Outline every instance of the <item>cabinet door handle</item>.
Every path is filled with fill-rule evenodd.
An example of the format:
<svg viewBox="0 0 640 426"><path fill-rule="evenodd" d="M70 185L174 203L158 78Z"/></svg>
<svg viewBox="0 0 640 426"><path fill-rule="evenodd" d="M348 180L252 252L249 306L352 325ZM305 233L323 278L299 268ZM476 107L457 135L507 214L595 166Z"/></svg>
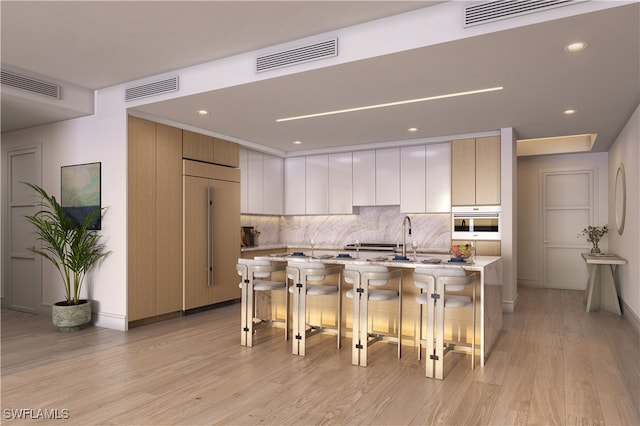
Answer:
<svg viewBox="0 0 640 426"><path fill-rule="evenodd" d="M207 239L208 237L207 246L207 286L211 287L213 283L213 271L214 243L214 199L213 188L209 187L208 189L207 212Z"/></svg>

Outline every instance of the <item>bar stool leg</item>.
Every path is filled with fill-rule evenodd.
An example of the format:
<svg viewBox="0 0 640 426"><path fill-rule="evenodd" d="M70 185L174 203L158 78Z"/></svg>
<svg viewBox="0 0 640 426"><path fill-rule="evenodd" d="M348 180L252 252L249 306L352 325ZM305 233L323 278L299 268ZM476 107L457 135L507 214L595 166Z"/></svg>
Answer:
<svg viewBox="0 0 640 426"><path fill-rule="evenodd" d="M285 341L287 341L289 336L289 321L290 323L289 316L289 295L288 280L285 274L285 289L284 287L285 295L285 313L284 326L285 330L284 331L284 335Z"/></svg>
<svg viewBox="0 0 640 426"><path fill-rule="evenodd" d="M248 321L249 311L248 307L250 303L248 299L249 298L248 293L249 279L243 279L242 291L241 296L241 346L251 346L250 334L252 331L252 321Z"/></svg>
<svg viewBox="0 0 640 426"><path fill-rule="evenodd" d="M441 380L443 379L444 374L444 304L445 306L444 297L444 289L440 286L436 285L436 292L437 296L435 306L436 329L435 366L435 378Z"/></svg>
<svg viewBox="0 0 640 426"><path fill-rule="evenodd" d="M367 283L363 284L361 282L362 294L360 312L359 319L360 317L360 338L359 338L362 347L360 351L360 366L366 367L367 365L369 336L368 329L368 311L369 291Z"/></svg>
<svg viewBox="0 0 640 426"><path fill-rule="evenodd" d="M302 285L300 282L299 276L295 276L294 283L292 314L293 318L292 331L293 338L292 339L292 353L298 356L299 352L299 345L301 337L300 328L300 312L301 296Z"/></svg>
<svg viewBox="0 0 640 426"><path fill-rule="evenodd" d="M399 276L398 305L398 322L397 351L398 359L402 358L401 357L401 352L402 346L401 342L402 334L402 275Z"/></svg>
<svg viewBox="0 0 640 426"><path fill-rule="evenodd" d="M353 284L353 305L352 346L352 365L360 365L360 355L362 348L362 344L360 332L360 323L361 321L360 308L362 301L362 291L361 287L360 274L358 273L354 283Z"/></svg>
<svg viewBox="0 0 640 426"><path fill-rule="evenodd" d="M435 373L434 369L435 365L435 352L434 341L435 337L434 334L435 304L435 292L434 283L430 282L427 286L427 290L428 298L425 311L426 321L426 345L425 364L426 368L425 375L429 378L434 378Z"/></svg>
<svg viewBox="0 0 640 426"><path fill-rule="evenodd" d="M297 355L304 356L306 355L306 303L307 299L306 288L306 279L302 279L302 287L298 295L299 299L298 309L299 307L298 316L298 333L296 336L298 343L298 351Z"/></svg>
<svg viewBox="0 0 640 426"><path fill-rule="evenodd" d="M342 272L338 276L338 299L337 322L337 330L338 328L337 337L337 349L341 349L341 344L342 322L342 291L341 287L342 279Z"/></svg>
<svg viewBox="0 0 640 426"><path fill-rule="evenodd" d="M417 340L416 345L418 349L418 360L420 361L422 357L421 358L422 346L422 335L423 315L423 311L422 304L418 304L419 313L418 318L418 323ZM424 290L420 289L420 293L424 292L422 291ZM426 317L425 320L426 322Z"/></svg>
<svg viewBox="0 0 640 426"><path fill-rule="evenodd" d="M472 313L473 317L472 324L473 329L472 334L472 371L475 367L476 342L476 285L477 283L474 279L473 284L472 302L473 306L472 307Z"/></svg>

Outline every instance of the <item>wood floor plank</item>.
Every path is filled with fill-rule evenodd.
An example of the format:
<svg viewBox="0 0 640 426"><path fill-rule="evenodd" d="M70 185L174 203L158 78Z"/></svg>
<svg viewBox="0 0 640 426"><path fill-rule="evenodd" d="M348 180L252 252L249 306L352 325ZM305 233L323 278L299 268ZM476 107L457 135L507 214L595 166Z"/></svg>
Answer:
<svg viewBox="0 0 640 426"><path fill-rule="evenodd" d="M564 393L565 395L565 386L563 368L563 351L550 349L541 354L536 365L536 372L533 385L533 390L529 414L527 421L527 425L562 425L566 419Z"/></svg>
<svg viewBox="0 0 640 426"><path fill-rule="evenodd" d="M370 347L368 368L351 366L350 337L342 337L343 349L336 349L334 335L320 335L309 338L306 358L291 355L291 342L283 339L283 329L258 329L254 348L239 346L240 310L237 304L138 327L125 332L92 327L73 333L58 333L47 318L2 309L1 326L1 409L68 409L70 416L65 425L115 425L232 424L236 425L361 424L429 424L552 425L577 424L640 425L638 409L640 386L640 338L624 320L605 312L584 313L584 292L519 288L520 305L515 313L504 316L504 330L484 368L470 369L468 355L448 354L446 358L447 374L443 381L424 378L424 358L419 362L414 347L403 347L403 359L397 360L395 344L377 343ZM22 424L17 420L3 417L2 424ZM38 421L42 424L61 424L57 421Z"/></svg>

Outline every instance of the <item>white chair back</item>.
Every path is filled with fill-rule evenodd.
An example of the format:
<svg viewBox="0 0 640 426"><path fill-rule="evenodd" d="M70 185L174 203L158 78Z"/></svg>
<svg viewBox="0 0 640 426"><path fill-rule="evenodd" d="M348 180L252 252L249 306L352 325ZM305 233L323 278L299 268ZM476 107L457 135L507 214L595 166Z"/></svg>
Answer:
<svg viewBox="0 0 640 426"><path fill-rule="evenodd" d="M260 260L239 258L237 264L249 267L250 266L271 266L271 262L266 260ZM254 278L269 278L271 273L269 272L254 272ZM242 269L246 269L238 266L237 271L240 276L244 276Z"/></svg>
<svg viewBox="0 0 640 426"><path fill-rule="evenodd" d="M298 268L299 270L306 269L326 269L326 267L323 263L317 262L305 262L289 260L288 263L288 267ZM326 276L324 275L307 275L307 281L323 281ZM298 277L294 277L292 273L288 273L287 276L290 279L295 280L300 278Z"/></svg>
<svg viewBox="0 0 640 426"><path fill-rule="evenodd" d="M350 264L345 265L345 271L356 271L361 273L366 272L388 272L388 268L384 266L378 265L366 265ZM383 279L373 279L368 282L372 286L383 286L387 284L389 280ZM345 282L349 284L354 285L354 280L349 274L345 274Z"/></svg>
<svg viewBox="0 0 640 426"><path fill-rule="evenodd" d="M466 272L461 268L425 267L416 267L414 274L414 282L418 288L426 288L426 283L429 279L423 280L421 279L420 275L424 275L431 276L435 280L442 277L462 277L466 276ZM463 291L466 285L451 284L446 285L446 290L451 291Z"/></svg>

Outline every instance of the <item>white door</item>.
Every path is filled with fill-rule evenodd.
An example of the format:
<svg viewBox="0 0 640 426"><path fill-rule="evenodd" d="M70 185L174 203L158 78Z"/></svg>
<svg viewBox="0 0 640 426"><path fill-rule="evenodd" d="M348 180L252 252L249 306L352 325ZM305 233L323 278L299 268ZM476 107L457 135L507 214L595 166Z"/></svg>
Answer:
<svg viewBox="0 0 640 426"><path fill-rule="evenodd" d="M543 287L563 289L585 290L587 281L587 270L581 253L589 250L585 240L577 237L578 233L586 226L593 223L594 207L594 170L580 170L576 171L541 171L542 187L542 218L543 242L542 249Z"/></svg>
<svg viewBox="0 0 640 426"><path fill-rule="evenodd" d="M36 312L41 301L41 257L27 250L38 245L33 226L24 219L24 215L29 215L35 212L37 199L30 188L22 182L28 182L40 184L40 148L21 149L7 152L7 192L6 229L6 257L5 261L7 266L4 277L5 305L12 309L28 312Z"/></svg>

